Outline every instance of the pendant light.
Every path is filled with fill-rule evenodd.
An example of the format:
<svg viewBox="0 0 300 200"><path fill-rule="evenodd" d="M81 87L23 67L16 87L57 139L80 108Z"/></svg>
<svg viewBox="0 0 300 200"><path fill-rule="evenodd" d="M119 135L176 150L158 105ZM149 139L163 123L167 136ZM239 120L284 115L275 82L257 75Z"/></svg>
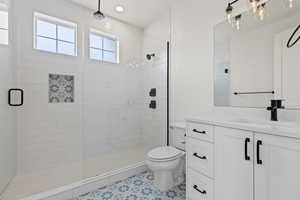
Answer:
<svg viewBox="0 0 300 200"><path fill-rule="evenodd" d="M96 19L101 20L102 20L106 17L105 16L101 11L101 0L99 0L98 5L98 9L93 15Z"/></svg>

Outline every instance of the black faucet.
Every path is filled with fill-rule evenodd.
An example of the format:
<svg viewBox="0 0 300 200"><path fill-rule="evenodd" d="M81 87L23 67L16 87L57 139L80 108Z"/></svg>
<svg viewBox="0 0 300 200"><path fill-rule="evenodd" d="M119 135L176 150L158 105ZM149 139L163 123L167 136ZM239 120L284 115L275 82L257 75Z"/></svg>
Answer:
<svg viewBox="0 0 300 200"><path fill-rule="evenodd" d="M271 100L271 106L266 109L270 111L271 111L271 120L274 121L278 121L277 110L278 109L283 109L286 107L282 106L282 100Z"/></svg>

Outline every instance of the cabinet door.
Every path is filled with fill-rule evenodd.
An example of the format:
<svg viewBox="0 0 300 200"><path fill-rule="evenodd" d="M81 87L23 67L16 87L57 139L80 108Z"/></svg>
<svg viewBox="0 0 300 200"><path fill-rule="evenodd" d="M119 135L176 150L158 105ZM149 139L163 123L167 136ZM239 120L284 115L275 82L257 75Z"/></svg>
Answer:
<svg viewBox="0 0 300 200"><path fill-rule="evenodd" d="M253 200L253 133L245 131L237 130L226 128L216 127L215 130L215 200Z"/></svg>
<svg viewBox="0 0 300 200"><path fill-rule="evenodd" d="M300 140L282 137L259 134L255 134L255 153L256 157L255 162L255 200L300 200ZM257 144L259 145L257 150Z"/></svg>

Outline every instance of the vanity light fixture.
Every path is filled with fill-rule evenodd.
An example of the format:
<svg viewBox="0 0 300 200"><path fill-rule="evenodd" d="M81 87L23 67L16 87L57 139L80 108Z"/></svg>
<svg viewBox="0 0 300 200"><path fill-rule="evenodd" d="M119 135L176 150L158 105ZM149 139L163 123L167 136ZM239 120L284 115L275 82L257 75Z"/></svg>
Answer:
<svg viewBox="0 0 300 200"><path fill-rule="evenodd" d="M232 17L233 9L234 9L232 5L238 2L240 0L235 0L229 3L228 4L228 5L225 11L226 12L227 20L229 24L232 24ZM233 26L235 26L237 30L240 30L240 26L242 15L240 14L234 17L234 22Z"/></svg>
<svg viewBox="0 0 300 200"><path fill-rule="evenodd" d="M250 7L249 11L253 12L254 15L258 17L259 20L263 21L266 17L266 12L267 2L263 2L262 0L247 0L249 3ZM233 21L232 17L234 14L234 9L233 5L240 1L241 0L234 0L230 2L229 2L225 10L226 16L228 23L233 25L234 26L239 30L242 16L240 15L235 15L234 20L235 20L233 24L232 21ZM289 8L293 8L294 6L294 0L284 0L289 3Z"/></svg>

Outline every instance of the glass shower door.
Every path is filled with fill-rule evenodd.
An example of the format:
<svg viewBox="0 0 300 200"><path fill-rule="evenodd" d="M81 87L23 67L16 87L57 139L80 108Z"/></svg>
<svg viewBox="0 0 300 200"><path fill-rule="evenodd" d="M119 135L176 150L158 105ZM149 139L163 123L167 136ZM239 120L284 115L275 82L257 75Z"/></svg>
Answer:
<svg viewBox="0 0 300 200"><path fill-rule="evenodd" d="M87 178L92 177L130 166L134 166L143 165L148 152L153 148L167 144L167 82L168 62L167 43L169 39L170 26L169 14L159 24L163 29L158 29L150 27L146 31L140 32L136 35L129 35L127 39L120 36L120 64L96 63L86 60L86 66L83 73L84 86L83 91L83 138L84 142L83 147L83 162L84 176ZM147 59L146 54L154 54L151 59ZM150 95L150 91L156 89L156 95ZM151 102L156 104L155 108L150 108ZM127 51L130 47L132 51Z"/></svg>

